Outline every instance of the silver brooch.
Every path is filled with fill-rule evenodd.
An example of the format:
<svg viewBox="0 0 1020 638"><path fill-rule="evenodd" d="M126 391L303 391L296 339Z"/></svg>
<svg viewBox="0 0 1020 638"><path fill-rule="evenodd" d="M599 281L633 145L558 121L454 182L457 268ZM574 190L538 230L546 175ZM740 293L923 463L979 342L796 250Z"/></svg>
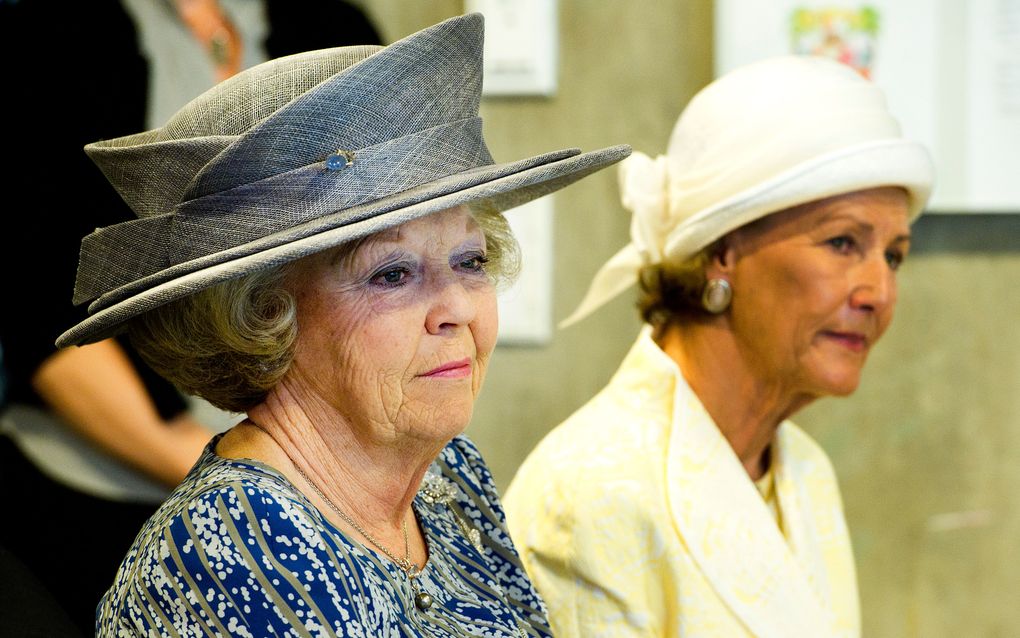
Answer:
<svg viewBox="0 0 1020 638"><path fill-rule="evenodd" d="M457 487L437 473L428 472L423 480L419 492L423 501L430 505L438 505L449 506L457 495ZM455 510L449 508L460 530L471 544L479 553L483 552L480 531L471 525Z"/></svg>
<svg viewBox="0 0 1020 638"><path fill-rule="evenodd" d="M483 550L481 542L481 538L479 530L468 523L461 517L455 514L455 518L462 532L476 550L481 554Z"/></svg>
<svg viewBox="0 0 1020 638"><path fill-rule="evenodd" d="M428 473L423 480L419 492L425 502L431 505L449 505L455 497L457 492L455 486L438 474Z"/></svg>

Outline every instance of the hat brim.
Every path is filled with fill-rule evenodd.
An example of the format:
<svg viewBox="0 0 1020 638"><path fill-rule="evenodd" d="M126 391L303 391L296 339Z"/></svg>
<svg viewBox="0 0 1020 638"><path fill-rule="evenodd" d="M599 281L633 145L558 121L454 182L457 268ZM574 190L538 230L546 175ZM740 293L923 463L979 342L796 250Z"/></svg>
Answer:
<svg viewBox="0 0 1020 638"><path fill-rule="evenodd" d="M682 261L732 231L769 214L802 204L856 191L887 186L899 186L907 191L910 197L909 222L920 215L931 194L934 177L934 168L929 154L921 144L901 139L891 139L863 143L823 155L795 166L773 177L710 207L697 212L674 229L665 245L665 253L669 258Z"/></svg>
<svg viewBox="0 0 1020 638"><path fill-rule="evenodd" d="M630 146L620 145L585 153L572 149L557 151L510 163L489 165L454 175L393 195L315 219L254 241L170 267L105 294L89 306L90 316L62 334L56 341L57 348L92 343L122 332L126 321L148 311L232 278L289 262L458 205L489 199L498 210L506 210L553 192L626 157L631 151Z"/></svg>

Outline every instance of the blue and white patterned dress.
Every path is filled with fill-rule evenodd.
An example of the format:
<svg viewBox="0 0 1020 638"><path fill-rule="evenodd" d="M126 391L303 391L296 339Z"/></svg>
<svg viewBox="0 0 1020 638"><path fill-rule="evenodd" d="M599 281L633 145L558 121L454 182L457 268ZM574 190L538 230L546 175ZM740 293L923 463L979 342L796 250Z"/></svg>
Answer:
<svg viewBox="0 0 1020 638"><path fill-rule="evenodd" d="M526 575L506 529L505 518L491 475L474 444L459 436L444 448L426 477L413 505L428 542L429 558L417 585L435 601L427 611L417 610L408 577L399 567L338 531L284 476L261 462L220 458L214 452L215 438L191 472L139 534L98 608L97 633L98 637L275 636L397 637L409 636L550 636L545 607Z"/></svg>

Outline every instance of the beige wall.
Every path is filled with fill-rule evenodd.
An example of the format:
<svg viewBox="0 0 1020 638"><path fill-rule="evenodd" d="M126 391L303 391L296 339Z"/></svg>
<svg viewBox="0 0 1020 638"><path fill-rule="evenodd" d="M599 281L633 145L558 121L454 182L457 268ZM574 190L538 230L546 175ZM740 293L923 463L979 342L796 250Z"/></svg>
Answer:
<svg viewBox="0 0 1020 638"><path fill-rule="evenodd" d="M839 475L858 562L866 637L1015 636L1020 626L1020 433L1020 217L930 217L915 225L915 252L901 273L901 300L897 320L872 357L863 385L853 398L819 401L796 418L829 452ZM587 150L626 142L651 155L662 152L674 119L692 94L711 79L711 2L707 0L659 0L639 3L602 0L560 0L560 88L553 99L487 99L482 105L487 137L496 160L509 160L573 145ZM518 464L540 437L597 391L611 375L639 328L630 297L617 300L587 321L558 334L547 348L499 348L470 433L485 453L501 487L507 486ZM628 219L618 204L614 173L608 170L555 195L555 317L565 317L580 298L592 274L627 238ZM461 1L364 0L388 42L462 11Z"/></svg>
<svg viewBox="0 0 1020 638"><path fill-rule="evenodd" d="M845 506L857 556L867 636L1020 636L1020 507L1020 216L930 216L924 217L914 226L915 250L900 276L901 296L896 319L869 362L863 384L853 398L821 401L797 417L831 455L841 480Z"/></svg>

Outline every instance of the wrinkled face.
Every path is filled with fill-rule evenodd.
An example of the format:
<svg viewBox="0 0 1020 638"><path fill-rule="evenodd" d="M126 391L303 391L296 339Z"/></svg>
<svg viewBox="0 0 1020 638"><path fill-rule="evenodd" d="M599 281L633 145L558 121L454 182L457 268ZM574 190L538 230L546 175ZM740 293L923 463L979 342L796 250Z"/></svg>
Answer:
<svg viewBox="0 0 1020 638"><path fill-rule="evenodd" d="M909 251L908 197L900 188L880 188L837 196L777 213L733 233L727 258L733 298L729 317L739 349L758 377L812 397L849 394L856 389L867 353L890 324L897 298L896 270Z"/></svg>
<svg viewBox="0 0 1020 638"><path fill-rule="evenodd" d="M292 380L336 410L357 430L434 439L454 436L467 426L497 335L496 291L484 269L487 242L467 209L459 206L370 236L353 251L339 249L313 255L297 263L288 277L288 285L297 302L298 334L294 360L288 373Z"/></svg>

